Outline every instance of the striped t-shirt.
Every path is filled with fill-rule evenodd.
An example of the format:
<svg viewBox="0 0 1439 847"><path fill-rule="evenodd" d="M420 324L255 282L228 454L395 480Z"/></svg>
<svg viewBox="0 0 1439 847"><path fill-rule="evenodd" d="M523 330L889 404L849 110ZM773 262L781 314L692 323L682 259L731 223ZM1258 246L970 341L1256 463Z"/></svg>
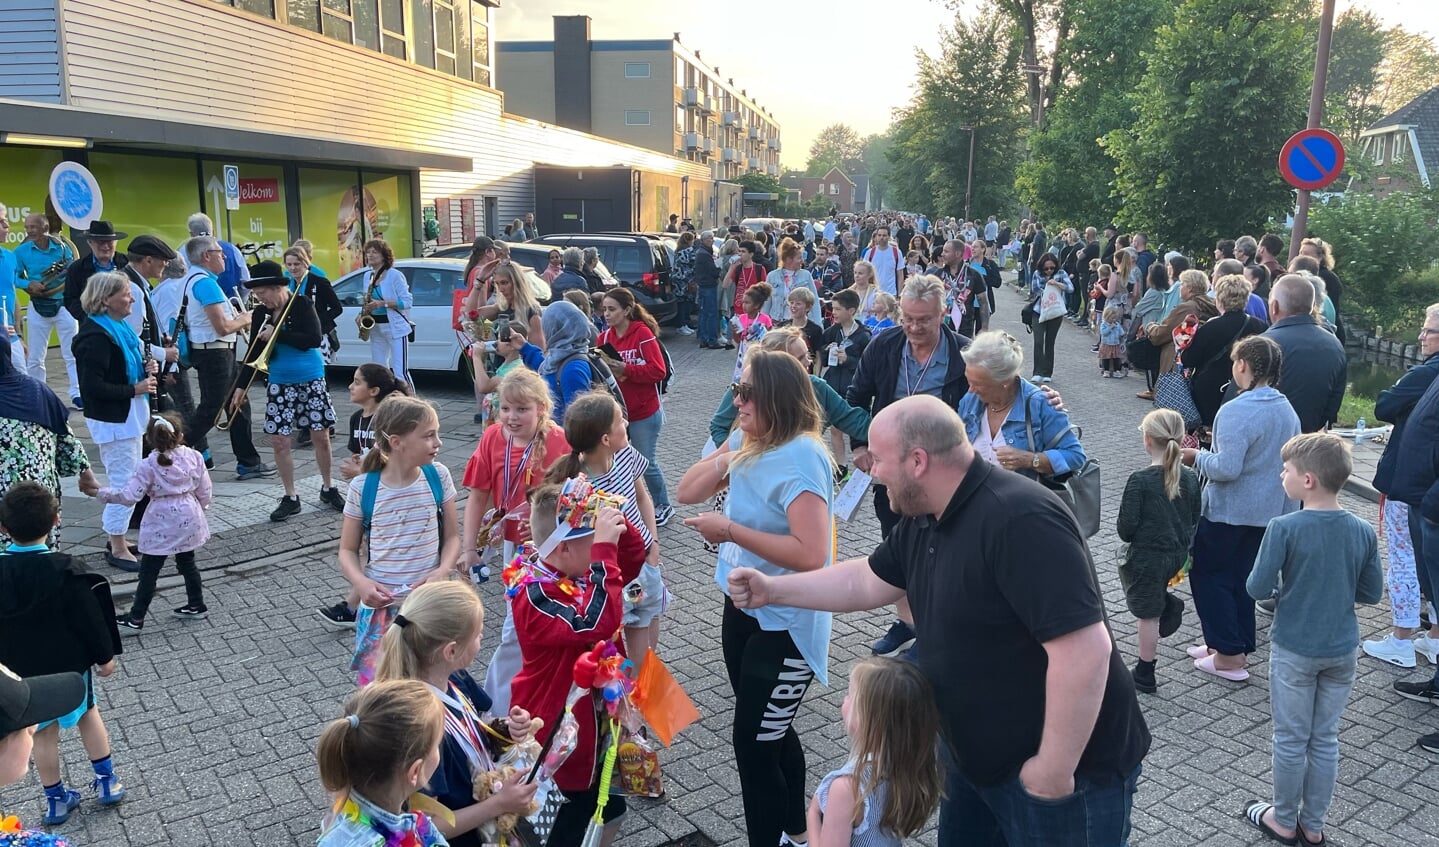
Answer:
<svg viewBox="0 0 1439 847"><path fill-rule="evenodd" d="M401 489L390 488L381 477L371 517L369 540L369 558L365 568L365 576L383 585L398 597L408 593L408 588L439 566L440 524L434 494L424 473L419 473L413 483ZM343 515L364 522L362 500L365 474L361 474L350 482ZM450 471L443 463L435 462L434 467L438 470L445 502L454 502L456 494Z"/></svg>
<svg viewBox="0 0 1439 847"><path fill-rule="evenodd" d="M636 499L636 482L648 468L649 462L632 444L615 454L613 465L607 473L592 478L590 482L595 489L627 498L621 510L625 517L637 528L647 548L655 542L642 518Z"/></svg>

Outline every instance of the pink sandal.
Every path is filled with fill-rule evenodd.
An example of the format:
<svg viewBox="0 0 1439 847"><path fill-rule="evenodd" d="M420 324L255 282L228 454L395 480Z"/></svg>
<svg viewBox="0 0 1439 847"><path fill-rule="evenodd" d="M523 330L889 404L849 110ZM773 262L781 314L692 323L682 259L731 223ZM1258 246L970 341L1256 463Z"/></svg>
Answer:
<svg viewBox="0 0 1439 847"><path fill-rule="evenodd" d="M1212 655L1207 645L1201 643L1189 647L1186 651L1189 656L1193 659L1202 659L1208 656Z"/></svg>
<svg viewBox="0 0 1439 847"><path fill-rule="evenodd" d="M1194 665L1199 671L1233 682L1243 682L1249 680L1249 673L1244 669L1233 670L1217 668L1215 664L1215 658L1213 654L1195 660Z"/></svg>

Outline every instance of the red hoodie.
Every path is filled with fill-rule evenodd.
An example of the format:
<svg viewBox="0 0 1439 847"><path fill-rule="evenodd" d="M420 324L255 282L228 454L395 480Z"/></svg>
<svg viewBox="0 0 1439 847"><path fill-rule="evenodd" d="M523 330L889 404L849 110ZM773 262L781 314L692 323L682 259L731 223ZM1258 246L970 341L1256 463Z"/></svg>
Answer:
<svg viewBox="0 0 1439 847"><path fill-rule="evenodd" d="M660 399L659 384L666 376L664 357L654 333L641 321L631 321L623 337L612 328L607 328L598 337L598 345L610 344L619 352L626 367L624 377L619 380L619 386L625 401L629 420L634 421L647 419L660 411Z"/></svg>

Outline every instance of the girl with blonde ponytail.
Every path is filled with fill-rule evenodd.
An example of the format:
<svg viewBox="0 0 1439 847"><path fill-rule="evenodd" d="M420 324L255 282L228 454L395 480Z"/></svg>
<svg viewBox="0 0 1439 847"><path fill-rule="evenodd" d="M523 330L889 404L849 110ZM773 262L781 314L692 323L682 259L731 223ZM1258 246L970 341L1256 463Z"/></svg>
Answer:
<svg viewBox="0 0 1439 847"><path fill-rule="evenodd" d="M1200 488L1197 473L1182 464L1182 440L1185 434L1184 418L1172 410L1158 409L1145 416L1139 428L1151 465L1133 473L1126 483L1118 518L1118 535L1129 547L1118 569L1129 610L1138 620L1138 660L1133 670L1135 690L1153 694L1157 689L1155 670L1158 638L1174 634L1182 620L1184 602L1168 590L1169 581L1182 570L1201 509Z"/></svg>
<svg viewBox="0 0 1439 847"><path fill-rule="evenodd" d="M395 680L416 680L425 684L445 708L444 735L440 745L440 765L422 789L455 814L453 822L438 819L434 822L453 847L474 847L496 840L493 826L484 826L502 816L527 813L537 787L535 783L525 784L522 773L510 775L481 802L475 799L474 780L481 774L496 770L496 762L511 741L525 742L542 723L515 706L503 721L490 720L491 699L467 671L479 652L485 611L475 590L464 581L436 581L418 587L404 600L392 625L382 638L375 685Z"/></svg>
<svg viewBox="0 0 1439 847"><path fill-rule="evenodd" d="M338 554L341 571L360 598L355 617L355 650L351 665L362 688L373 679L380 640L395 618L399 605L410 590L432 580L447 580L459 555L460 545L455 489L449 469L434 460L441 447L436 409L423 400L394 393L378 405L373 420L375 445L366 456L360 474L349 483ZM368 538L368 558L362 565L359 548Z"/></svg>

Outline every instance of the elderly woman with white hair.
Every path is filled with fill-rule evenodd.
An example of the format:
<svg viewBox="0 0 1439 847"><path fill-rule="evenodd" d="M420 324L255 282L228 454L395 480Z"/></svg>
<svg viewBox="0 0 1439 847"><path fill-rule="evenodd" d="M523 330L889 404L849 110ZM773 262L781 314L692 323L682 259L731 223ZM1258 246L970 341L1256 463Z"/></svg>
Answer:
<svg viewBox="0 0 1439 847"><path fill-rule="evenodd" d="M128 275L118 272L102 272L89 277L80 301L86 315L73 344L86 423L99 451L111 488L123 487L135 470L141 456L142 437L150 417L150 396L156 392L158 366L126 319L134 302ZM139 566L125 539L133 507L113 503L105 507L101 523L110 540L105 562L124 571L138 572Z"/></svg>
<svg viewBox="0 0 1439 847"><path fill-rule="evenodd" d="M958 411L977 454L995 465L1031 477L1052 488L1062 482L1064 476L1081 468L1087 458L1066 412L1053 405L1051 395L1020 376L1024 366L1023 347L1017 339L1003 331L993 330L980 333L964 351L965 372L969 391L959 400Z"/></svg>

